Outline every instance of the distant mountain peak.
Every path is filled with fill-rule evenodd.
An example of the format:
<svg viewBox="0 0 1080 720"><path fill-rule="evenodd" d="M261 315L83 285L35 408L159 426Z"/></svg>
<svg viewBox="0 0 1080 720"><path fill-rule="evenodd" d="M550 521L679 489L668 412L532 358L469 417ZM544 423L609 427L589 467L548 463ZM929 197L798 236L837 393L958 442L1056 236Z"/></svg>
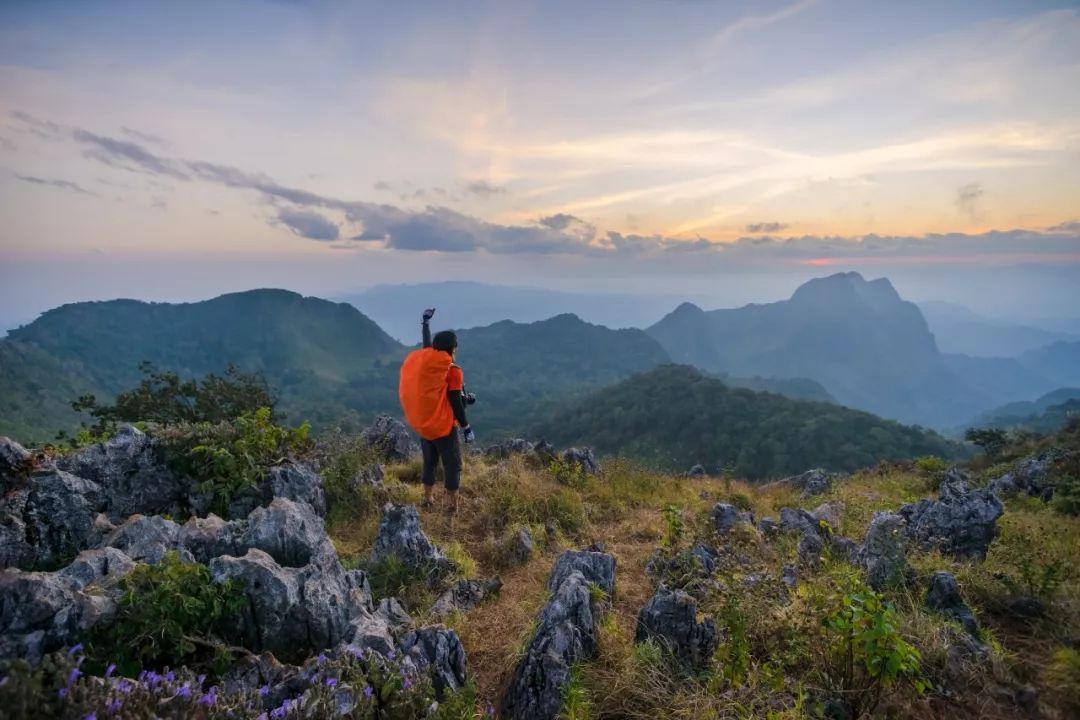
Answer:
<svg viewBox="0 0 1080 720"><path fill-rule="evenodd" d="M901 297L887 278L883 277L868 281L858 272L850 271L812 279L800 286L792 295L791 301L821 300L832 301L848 298L855 298L876 302L902 302Z"/></svg>

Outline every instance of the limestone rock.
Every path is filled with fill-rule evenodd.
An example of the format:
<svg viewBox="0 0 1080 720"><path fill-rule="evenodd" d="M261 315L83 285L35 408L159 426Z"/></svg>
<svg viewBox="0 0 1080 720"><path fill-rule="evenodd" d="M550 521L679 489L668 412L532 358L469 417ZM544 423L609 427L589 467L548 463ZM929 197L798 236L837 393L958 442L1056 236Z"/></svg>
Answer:
<svg viewBox="0 0 1080 720"><path fill-rule="evenodd" d="M99 484L103 495L105 512L113 519L122 519L134 514L179 514L187 505L188 483L171 470L164 461L162 448L159 442L131 425L122 425L113 437L104 442L88 446L56 460L57 468Z"/></svg>
<svg viewBox="0 0 1080 720"><path fill-rule="evenodd" d="M513 455L528 455L533 453L535 449L535 445L531 442L527 440L519 438L514 438L500 443L494 444L486 448L484 452L485 456L492 459L506 459Z"/></svg>
<svg viewBox="0 0 1080 720"><path fill-rule="evenodd" d="M528 527L521 527L511 535L505 547L505 555L512 564L519 565L526 564L531 559L534 552L535 544L531 533Z"/></svg>
<svg viewBox="0 0 1080 720"><path fill-rule="evenodd" d="M54 565L62 560L70 559L89 546L94 530L94 518L102 502L101 488L97 483L59 470L45 470L31 474L29 491L26 496L22 520L25 524L25 541L34 549L31 561L38 566Z"/></svg>
<svg viewBox="0 0 1080 720"><path fill-rule="evenodd" d="M936 571L932 577L926 598L926 605L932 609L937 610L959 622L971 636L977 638L979 633L978 624L973 613L963 600L960 594L958 584L954 575L946 571Z"/></svg>
<svg viewBox="0 0 1080 720"><path fill-rule="evenodd" d="M269 504L275 498L282 498L309 505L321 517L325 517L327 508L322 478L306 463L298 462L289 462L270 468L267 472L261 484L262 500L261 505ZM247 517L246 513L239 517Z"/></svg>
<svg viewBox="0 0 1080 720"><path fill-rule="evenodd" d="M786 484L800 491L803 497L822 494L832 488L833 476L822 469L811 469L799 475L788 477L778 482Z"/></svg>
<svg viewBox="0 0 1080 720"><path fill-rule="evenodd" d="M639 613L635 642L641 642L652 639L671 651L681 664L690 667L702 667L708 663L716 649L719 641L717 630L711 619L697 621L697 604L691 596L680 590L671 591L661 586Z"/></svg>
<svg viewBox="0 0 1080 720"><path fill-rule="evenodd" d="M419 443L401 421L386 415L382 415L376 418L375 422L361 433L361 441L376 453L382 462L404 462L419 454L420 450Z"/></svg>
<svg viewBox="0 0 1080 720"><path fill-rule="evenodd" d="M906 531L907 536L927 548L935 547L961 558L969 557L984 558L996 534L996 521L1004 512L1002 502L988 489L971 490L963 479L942 483L939 499L935 501L924 499L901 508L899 512L907 522Z"/></svg>
<svg viewBox="0 0 1080 720"><path fill-rule="evenodd" d="M687 471L686 476L690 478L701 478L706 476L707 474L706 470L704 466L700 464L695 464Z"/></svg>
<svg viewBox="0 0 1080 720"><path fill-rule="evenodd" d="M754 521L752 513L745 511L741 511L732 505L725 503L717 503L711 510L710 515L714 527L717 532L723 534L731 532L736 526L741 525L753 524Z"/></svg>
<svg viewBox="0 0 1080 720"><path fill-rule="evenodd" d="M457 582L440 595L430 609L429 614L436 618L444 618L452 614L456 611L467 611L477 606L490 595L498 593L502 586L501 578L496 577L488 580L461 580Z"/></svg>
<svg viewBox="0 0 1080 720"><path fill-rule="evenodd" d="M333 546L326 532L323 521L308 504L296 502L280 497L273 500L268 507L257 508L248 516L246 529L236 541L240 549L257 548L269 554L279 564L286 567L302 567L312 562L324 566L338 563Z"/></svg>
<svg viewBox="0 0 1080 720"><path fill-rule="evenodd" d="M31 471L32 459L31 453L18 443L5 436L0 436L0 496L13 489L25 486L27 477Z"/></svg>
<svg viewBox="0 0 1080 720"><path fill-rule="evenodd" d="M609 598L613 596L615 581L615 558L608 553L585 550L579 551L565 551L557 559L549 577L547 588L554 593L567 577L575 572L579 572L587 582L595 584L600 587Z"/></svg>
<svg viewBox="0 0 1080 720"><path fill-rule="evenodd" d="M452 691L464 687L467 681L465 650L456 632L441 625L425 626L410 632L403 636L399 644L400 651L421 671L429 673L436 692L439 697L448 689Z"/></svg>
<svg viewBox="0 0 1080 720"><path fill-rule="evenodd" d="M199 563L207 564L212 558L224 555L237 555L242 554L237 548L237 536L242 530L241 523L227 522L213 513L204 518L192 517L179 529L177 539L178 544L188 550Z"/></svg>
<svg viewBox="0 0 1080 720"><path fill-rule="evenodd" d="M904 578L907 567L903 517L895 513L887 512L877 512L871 521L858 560L867 570L869 585L876 590L881 590L888 585Z"/></svg>
<svg viewBox="0 0 1080 720"><path fill-rule="evenodd" d="M601 468L591 448L569 448L563 452L561 458L562 462L571 467L577 468L589 475L596 475L601 472Z"/></svg>
<svg viewBox="0 0 1080 720"><path fill-rule="evenodd" d="M160 516L146 516L136 513L115 528L104 540L105 546L119 549L131 558L153 564L161 562L167 552L174 550L180 552L182 559L193 561L194 557L179 544L180 527L174 522Z"/></svg>
<svg viewBox="0 0 1080 720"><path fill-rule="evenodd" d="M454 566L421 529L415 505L399 505L388 502L384 507L377 535L372 552L373 560L380 561L392 556L396 556L411 567L425 570L433 581L451 572Z"/></svg>

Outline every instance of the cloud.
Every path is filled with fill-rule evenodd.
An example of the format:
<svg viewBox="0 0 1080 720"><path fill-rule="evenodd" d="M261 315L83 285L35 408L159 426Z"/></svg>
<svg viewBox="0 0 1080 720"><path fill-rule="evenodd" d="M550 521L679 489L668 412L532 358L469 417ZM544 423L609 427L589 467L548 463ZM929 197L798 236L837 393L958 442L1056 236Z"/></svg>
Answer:
<svg viewBox="0 0 1080 720"><path fill-rule="evenodd" d="M86 190L74 182L56 179L46 179L33 176L26 176L17 174L14 176L20 180L28 183L55 187L72 191L81 194L97 196L94 192Z"/></svg>
<svg viewBox="0 0 1080 720"><path fill-rule="evenodd" d="M1080 234L1080 220L1069 220L1047 228L1045 229L1049 232L1068 232Z"/></svg>
<svg viewBox="0 0 1080 720"><path fill-rule="evenodd" d="M164 159L152 153L136 143L98 135L81 129L75 128L72 134L75 140L90 147L85 154L91 158L112 166L127 170L171 177L182 180L188 180L189 176L183 172L178 163Z"/></svg>
<svg viewBox="0 0 1080 720"><path fill-rule="evenodd" d="M472 194L482 197L487 198L495 195L504 194L508 191L505 187L494 185L485 180L474 180L466 184L466 191Z"/></svg>
<svg viewBox="0 0 1080 720"><path fill-rule="evenodd" d="M285 225L296 235L310 239L321 241L337 241L339 237L339 227L334 223L318 213L308 211L285 209L280 209L276 220Z"/></svg>
<svg viewBox="0 0 1080 720"><path fill-rule="evenodd" d="M746 232L755 233L774 233L779 232L789 227L787 224L778 222L761 222L757 223L752 223L745 226Z"/></svg>
<svg viewBox="0 0 1080 720"><path fill-rule="evenodd" d="M955 203L959 210L973 219L977 219L980 215L978 204L979 199L983 196L985 192L980 183L970 183L958 188Z"/></svg>
<svg viewBox="0 0 1080 720"><path fill-rule="evenodd" d="M393 191L392 185L388 182L380 180L374 183L373 188L378 191Z"/></svg>
<svg viewBox="0 0 1080 720"><path fill-rule="evenodd" d="M170 145L167 141L160 137L152 134L146 133L127 127L121 127L121 131L126 135L136 140L164 146Z"/></svg>

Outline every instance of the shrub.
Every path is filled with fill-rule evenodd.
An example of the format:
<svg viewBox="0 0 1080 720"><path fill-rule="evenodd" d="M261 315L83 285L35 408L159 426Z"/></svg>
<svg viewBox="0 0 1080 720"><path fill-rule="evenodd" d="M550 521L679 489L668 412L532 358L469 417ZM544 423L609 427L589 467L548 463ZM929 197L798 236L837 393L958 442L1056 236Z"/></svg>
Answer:
<svg viewBox="0 0 1080 720"><path fill-rule="evenodd" d="M572 463L568 463L561 460L552 460L548 469L552 477L561 485L580 490L584 489L589 485L590 476L580 465Z"/></svg>
<svg viewBox="0 0 1080 720"><path fill-rule="evenodd" d="M819 666L828 689L851 707L854 718L873 713L885 691L904 679L910 681L920 693L926 688L920 673L921 657L919 652L899 634L894 608L879 594L865 587L859 579L851 578L846 587L828 594L826 611L821 620L825 635L818 651L822 656Z"/></svg>
<svg viewBox="0 0 1080 720"><path fill-rule="evenodd" d="M171 550L158 565L139 565L121 581L122 594L116 619L108 626L94 629L90 643L97 666L114 661L121 674L133 675L145 666L156 668L186 664L217 664L228 659L228 652L215 635L222 621L237 616L245 602L241 586L233 579L220 584L212 582L207 566L182 562L177 552Z"/></svg>
<svg viewBox="0 0 1080 720"><path fill-rule="evenodd" d="M1052 503L1054 509L1063 514L1073 516L1080 516L1080 453L1073 453L1055 464L1055 471L1058 476L1054 486L1054 495Z"/></svg>
<svg viewBox="0 0 1080 720"><path fill-rule="evenodd" d="M681 544L685 527L682 518L682 508L672 504L667 504L662 511L662 515L665 523L666 533L662 542L664 547L670 550L677 550Z"/></svg>
<svg viewBox="0 0 1080 720"><path fill-rule="evenodd" d="M266 469L291 454L304 451L309 447L308 434L311 427L306 423L293 429L274 424L272 411L268 406L229 421L217 424L202 423L180 427L162 433L169 449L171 464L181 473L192 478L200 490L212 495L212 510L222 515L234 498L258 485Z"/></svg>
<svg viewBox="0 0 1080 720"><path fill-rule="evenodd" d="M1073 716L1080 716L1080 652L1071 648L1061 648L1053 654L1051 662L1044 671L1044 681L1061 704L1062 709L1067 710Z"/></svg>
<svg viewBox="0 0 1080 720"><path fill-rule="evenodd" d="M948 463L944 460L937 456L929 455L916 459L915 464L920 473L925 476L934 476L939 473L942 473L948 469Z"/></svg>

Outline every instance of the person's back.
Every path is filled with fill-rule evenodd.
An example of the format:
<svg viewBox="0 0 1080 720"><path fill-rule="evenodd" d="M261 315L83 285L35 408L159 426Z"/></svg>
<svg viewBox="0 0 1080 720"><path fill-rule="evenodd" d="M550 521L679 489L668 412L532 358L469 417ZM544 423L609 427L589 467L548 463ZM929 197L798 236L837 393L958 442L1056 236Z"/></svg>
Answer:
<svg viewBox="0 0 1080 720"><path fill-rule="evenodd" d="M431 338L429 322L434 313L434 308L424 311L422 323L423 348L409 354L402 364L399 381L399 397L407 423L420 435L423 458L422 478L425 490L424 507L432 507L437 464L442 461L451 512L456 511L462 461L461 448L457 430L459 425L467 443L475 439L466 416L463 371L454 362L457 345L456 335L451 331L441 331Z"/></svg>

